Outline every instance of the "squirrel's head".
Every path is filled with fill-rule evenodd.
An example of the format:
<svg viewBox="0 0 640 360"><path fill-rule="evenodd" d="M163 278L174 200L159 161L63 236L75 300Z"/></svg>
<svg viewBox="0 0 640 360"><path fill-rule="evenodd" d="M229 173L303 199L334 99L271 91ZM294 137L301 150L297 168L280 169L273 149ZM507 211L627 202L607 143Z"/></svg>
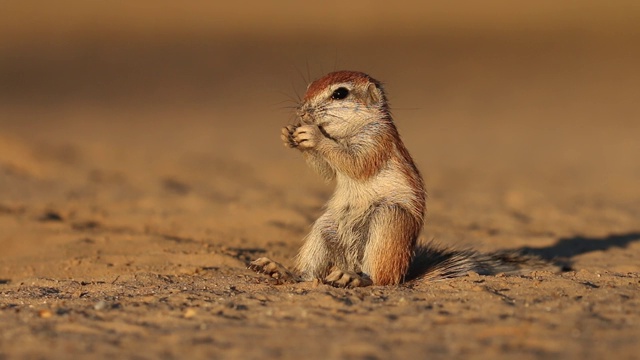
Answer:
<svg viewBox="0 0 640 360"><path fill-rule="evenodd" d="M330 135L337 138L346 137L352 135L365 125L377 121L390 119L389 112L386 98L381 83L364 73L352 71L336 71L328 74L312 82L308 87L302 102L298 108L297 114L300 118L301 122L307 124L315 124L321 127Z"/></svg>

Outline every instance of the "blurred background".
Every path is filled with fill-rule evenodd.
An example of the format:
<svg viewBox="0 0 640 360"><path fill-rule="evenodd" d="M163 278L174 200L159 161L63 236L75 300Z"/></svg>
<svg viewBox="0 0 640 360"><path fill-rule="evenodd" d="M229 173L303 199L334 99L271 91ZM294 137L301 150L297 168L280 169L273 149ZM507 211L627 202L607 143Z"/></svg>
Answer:
<svg viewBox="0 0 640 360"><path fill-rule="evenodd" d="M451 2L327 1L313 4L294 1L263 2L79 1L1 1L0 15L0 196L7 201L59 204L79 198L102 204L142 197L152 203L160 197L149 190L181 189L210 196L213 202L238 201L245 206L271 204L273 198L304 202L304 192L321 192L308 205L318 209L331 190L305 168L297 153L281 148L278 129L291 120L292 108L310 80L336 69L361 70L384 82L402 135L426 178L430 190L433 230L441 223L445 234L452 227L441 217L456 218L446 211L469 209L470 221L493 226L485 210L509 209L526 213L542 229L554 228L554 221L565 224L565 234L589 230L604 234L632 223L640 200L640 105L640 1L553 1L517 2L501 0ZM227 216L241 224L241 214L257 216L254 208ZM609 206L617 222L602 216L602 208ZM110 195L101 195L108 184ZM307 187L287 186L303 182Z"/></svg>
<svg viewBox="0 0 640 360"><path fill-rule="evenodd" d="M611 115L624 115L624 108L638 94L626 94L622 87L636 83L640 6L636 1L539 1L527 4L496 0L479 3L470 1L458 3L408 1L391 4L385 1L332 1L317 5L303 5L291 0L270 4L259 2L194 2L152 1L112 2L60 1L51 4L38 1L3 1L0 5L1 105L60 106L71 103L101 106L223 106L241 110L293 96L304 90L305 81L334 69L355 68L372 73L388 83L394 103L403 108L434 109L467 101L476 102L464 106L522 105L547 107L599 106L584 104L584 96L598 96Z"/></svg>

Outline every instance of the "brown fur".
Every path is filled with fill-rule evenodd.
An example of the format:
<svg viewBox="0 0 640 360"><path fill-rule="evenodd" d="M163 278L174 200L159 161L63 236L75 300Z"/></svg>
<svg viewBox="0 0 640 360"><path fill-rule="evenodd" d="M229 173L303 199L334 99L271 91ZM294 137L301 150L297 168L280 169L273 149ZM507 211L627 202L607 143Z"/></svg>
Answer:
<svg viewBox="0 0 640 360"><path fill-rule="evenodd" d="M379 86L380 83L365 73L353 71L338 71L327 74L308 85L304 98L304 102L316 96L327 89L331 85L339 83L345 83L349 82L355 84L363 84L372 83Z"/></svg>
<svg viewBox="0 0 640 360"><path fill-rule="evenodd" d="M372 232L364 254L363 268L364 272L369 274L374 284L383 285L397 284L404 280L405 275L408 271L412 256L416 238L420 230L422 223L418 223L406 210L397 206L380 208L371 223Z"/></svg>

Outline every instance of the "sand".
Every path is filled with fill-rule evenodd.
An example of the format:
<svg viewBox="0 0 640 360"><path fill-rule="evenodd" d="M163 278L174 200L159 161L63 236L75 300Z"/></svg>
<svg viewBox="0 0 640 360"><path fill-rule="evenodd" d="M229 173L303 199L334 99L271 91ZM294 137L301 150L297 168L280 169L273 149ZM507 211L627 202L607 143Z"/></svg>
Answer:
<svg viewBox="0 0 640 360"><path fill-rule="evenodd" d="M439 34L337 41L241 37L233 39L200 36L172 39L101 37L10 48L1 62L0 134L0 358L319 358L372 359L405 358L638 358L640 351L640 159L639 54L635 40L567 34L466 36ZM340 289L317 283L279 284L245 268L250 260L266 255L289 266L306 232L333 190L306 167L297 151L284 148L279 139L280 127L291 121L295 97L303 93L306 80L338 68L366 71L385 82L400 133L425 177L429 194L427 221L420 239L448 247L471 247L480 251L522 250L563 265L563 271L537 270L518 275L469 276L437 282L414 281L397 286Z"/></svg>

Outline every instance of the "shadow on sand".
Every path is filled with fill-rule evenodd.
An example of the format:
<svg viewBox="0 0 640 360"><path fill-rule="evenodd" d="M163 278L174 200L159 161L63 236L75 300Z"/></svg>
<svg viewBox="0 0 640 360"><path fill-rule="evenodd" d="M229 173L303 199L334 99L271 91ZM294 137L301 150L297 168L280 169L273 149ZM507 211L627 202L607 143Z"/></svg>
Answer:
<svg viewBox="0 0 640 360"><path fill-rule="evenodd" d="M626 248L631 242L640 241L640 232L632 232L623 234L613 234L603 237L587 237L579 236L567 238L561 238L553 245L541 248L525 247L516 250L524 254L536 256L547 261L549 261L561 266L564 271L570 270L573 263L572 258L579 255L596 251L604 251L613 248Z"/></svg>
<svg viewBox="0 0 640 360"><path fill-rule="evenodd" d="M462 276L471 271L484 275L503 273L515 273L522 270L550 267L549 265L556 266L563 271L572 271L573 257L591 252L607 250L614 247L625 248L631 243L640 240L640 232L633 232L624 234L612 234L608 236L592 238L579 236L559 239L554 245L540 248L525 247L517 249L487 253L483 253L470 249L451 249L431 243L418 244L415 253L406 281L421 278L432 280Z"/></svg>

